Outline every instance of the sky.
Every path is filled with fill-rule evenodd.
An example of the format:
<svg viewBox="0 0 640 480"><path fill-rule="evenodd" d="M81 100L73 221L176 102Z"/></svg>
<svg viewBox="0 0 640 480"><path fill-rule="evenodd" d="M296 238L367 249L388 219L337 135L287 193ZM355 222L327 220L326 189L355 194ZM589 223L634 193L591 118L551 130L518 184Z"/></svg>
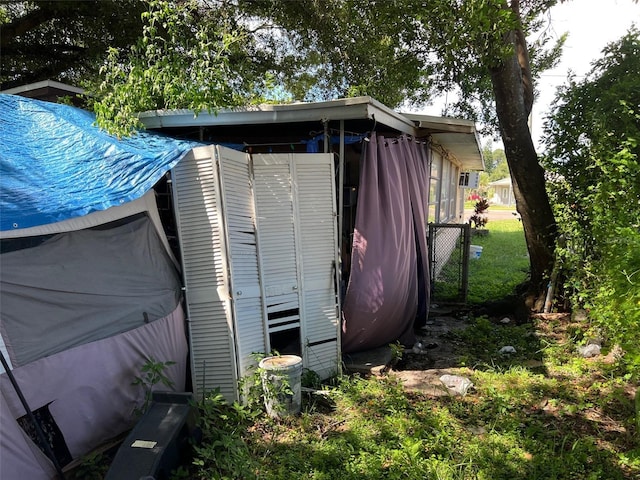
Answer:
<svg viewBox="0 0 640 480"><path fill-rule="evenodd" d="M617 40L623 36L634 22L640 29L640 4L629 0L573 0L555 6L549 13L553 33L558 36L565 32L569 33L559 65L552 70L544 72L537 85L539 95L534 104L532 119L532 134L535 144L539 145L545 116L554 97L556 88L565 83L569 69L579 76L584 76L591 68L591 63L601 57L602 49L608 44Z"/></svg>
<svg viewBox="0 0 640 480"><path fill-rule="evenodd" d="M557 37L568 31L568 35L560 62L554 69L544 72L536 86L539 93L534 103L531 122L532 136L539 152L543 149L540 141L543 131L544 118L555 95L556 88L565 83L569 71L573 71L579 78L588 72L593 61L600 58L602 49L608 44L621 38L634 22L640 29L640 2L636 3L631 0L571 0L557 5L548 12L551 34ZM444 103L436 101L433 105L420 112L429 115L440 115ZM492 148L501 148L495 141Z"/></svg>

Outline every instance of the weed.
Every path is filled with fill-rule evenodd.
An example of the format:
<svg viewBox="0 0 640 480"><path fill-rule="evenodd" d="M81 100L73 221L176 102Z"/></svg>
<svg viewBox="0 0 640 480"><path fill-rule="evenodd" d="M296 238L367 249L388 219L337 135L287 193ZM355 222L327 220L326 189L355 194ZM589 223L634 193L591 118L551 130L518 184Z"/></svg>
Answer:
<svg viewBox="0 0 640 480"><path fill-rule="evenodd" d="M394 364L398 363L402 358L404 353L404 347L399 343L401 342L397 341L394 343L389 344L389 347L391 351L391 363Z"/></svg>
<svg viewBox="0 0 640 480"><path fill-rule="evenodd" d="M90 480L102 480L108 471L109 461L103 454L99 453L86 455L82 460L81 463L70 472L66 477L67 479Z"/></svg>
<svg viewBox="0 0 640 480"><path fill-rule="evenodd" d="M143 398L143 402L141 406L134 409L134 414L139 417L146 412L151 404L153 391L154 387L159 384L163 385L168 388L173 388L173 382L166 374L166 368L176 363L173 361L156 361L153 357L149 357L141 368L141 374L135 378L131 385L142 387L144 393Z"/></svg>

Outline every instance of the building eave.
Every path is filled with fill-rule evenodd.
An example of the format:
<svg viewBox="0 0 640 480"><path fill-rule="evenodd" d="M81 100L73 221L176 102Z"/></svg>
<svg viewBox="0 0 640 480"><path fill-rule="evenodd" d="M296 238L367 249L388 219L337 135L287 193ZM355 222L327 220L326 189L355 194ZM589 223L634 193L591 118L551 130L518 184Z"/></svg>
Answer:
<svg viewBox="0 0 640 480"><path fill-rule="evenodd" d="M399 132L411 135L416 135L416 127L413 121L383 105L370 97L365 96L327 101L323 102L280 104L266 104L233 109L226 109L215 112L202 111L197 113L191 110L159 110L143 112L139 117L144 126L148 129L205 126L257 125L262 124L316 122L367 119L391 128Z"/></svg>

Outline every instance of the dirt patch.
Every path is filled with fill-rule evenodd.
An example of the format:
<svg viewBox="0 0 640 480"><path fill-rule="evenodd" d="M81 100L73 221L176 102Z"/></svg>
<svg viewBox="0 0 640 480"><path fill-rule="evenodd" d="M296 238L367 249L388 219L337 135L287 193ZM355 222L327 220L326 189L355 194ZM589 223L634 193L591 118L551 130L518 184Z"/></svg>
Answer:
<svg viewBox="0 0 640 480"><path fill-rule="evenodd" d="M441 375L458 373L460 362L457 344L450 333L468 327L468 317L463 313L458 314L451 309L432 309L430 317L423 328L417 331L417 341L413 348L406 349L401 360L392 367L389 373L395 376L401 380L406 390L418 392L434 396L450 395L440 380Z"/></svg>

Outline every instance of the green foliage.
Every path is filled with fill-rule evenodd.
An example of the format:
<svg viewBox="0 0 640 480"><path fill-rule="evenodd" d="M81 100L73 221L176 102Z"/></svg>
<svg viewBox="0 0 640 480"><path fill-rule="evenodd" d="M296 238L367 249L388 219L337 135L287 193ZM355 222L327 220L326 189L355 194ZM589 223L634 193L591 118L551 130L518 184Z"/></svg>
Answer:
<svg viewBox="0 0 640 480"><path fill-rule="evenodd" d="M466 118L484 118L488 124L496 124L490 70L513 53L513 45L504 41L506 33L519 28L527 34L541 30L540 14L556 2L552 0L526 2L519 16L501 0L479 0L463 2L451 0L390 0L373 4L368 0L300 0L293 2L243 0L237 3L241 11L268 28L258 30L262 45L284 87L297 100L318 100L346 96L369 95L392 107L410 104L423 105L429 103L436 92L455 92L458 101L449 107L448 115L459 114ZM559 56L559 48L563 40L549 50L544 49L550 38L543 30L530 52L534 80L540 71L550 67Z"/></svg>
<svg viewBox="0 0 640 480"><path fill-rule="evenodd" d="M401 360L403 356L404 352L404 347L399 343L401 342L397 341L394 343L389 344L389 347L391 351L392 361L391 359L393 365L394 364Z"/></svg>
<svg viewBox="0 0 640 480"><path fill-rule="evenodd" d="M302 387L318 389L321 387L321 381L320 377L316 371L307 368L303 368L301 375L301 385Z"/></svg>
<svg viewBox="0 0 640 480"><path fill-rule="evenodd" d="M137 0L124 0L78 1L61 0L57 1L3 1L0 7L0 30L2 50L0 57L0 90L43 80L55 80L74 84L97 77L98 71L109 47L124 48L134 43L140 32L141 21L140 14L145 10L145 2Z"/></svg>
<svg viewBox="0 0 640 480"><path fill-rule="evenodd" d="M533 359L538 360L540 347L537 342L532 339L532 330L531 325L509 326L494 323L484 316L472 319L468 328L458 331L454 331L449 334L451 338L461 343L464 347L461 352L461 365L468 366L483 370L492 370L505 368L516 365L521 365L527 360ZM516 352L512 354L501 354L500 349L505 346L513 346Z"/></svg>
<svg viewBox="0 0 640 480"><path fill-rule="evenodd" d="M637 327L640 316L640 139L640 90L636 87L640 72L640 34L637 29L632 29L618 41L608 46L585 79L580 81L573 79L560 92L553 112L546 126L548 155L545 161L547 169L555 174L555 181L550 184L551 196L562 233L559 256L566 279L565 287L576 306L588 308L591 319L601 326L610 340L619 343L627 352L626 359L635 375L640 374L640 331Z"/></svg>
<svg viewBox="0 0 640 480"><path fill-rule="evenodd" d="M214 112L220 108L247 103L245 93L253 90L252 78L245 78L243 69L246 64L243 50L249 43L248 38L232 19L226 18L221 14L214 20L207 17L197 1L176 2L168 0L148 0L148 10L142 14L143 26L142 34L137 43L128 49L110 48L107 60L101 69L102 81L98 88L99 99L93 105L98 124L112 133L119 135L127 135L141 126L136 114L147 110L184 108L193 110L196 114L201 111Z"/></svg>
<svg viewBox="0 0 640 480"><path fill-rule="evenodd" d="M88 480L103 480L108 470L110 462L110 458L108 458L104 455L100 453L93 453L83 457L79 465L70 472L66 477L67 479Z"/></svg>
<svg viewBox="0 0 640 480"><path fill-rule="evenodd" d="M152 399L153 389L158 385L162 385L168 388L173 388L173 382L166 374L166 369L176 363L173 361L156 361L153 357L149 357L141 368L140 375L135 377L132 385L141 387L144 393L142 406L135 409L134 413L141 415L147 411L151 403Z"/></svg>
<svg viewBox="0 0 640 480"><path fill-rule="evenodd" d="M488 183L504 178L509 176L509 170L504 149L497 149L493 150L491 142L488 142L483 148L482 152L486 169L480 173L480 184L485 192L488 187Z"/></svg>
<svg viewBox="0 0 640 480"><path fill-rule="evenodd" d="M245 441L254 458L261 460L256 474L242 478L278 479L297 478L354 480L363 478L380 479L488 479L497 480L551 478L592 478L625 479L640 471L640 465L633 465L632 433L609 435L589 419L596 412L607 411L619 421L632 410L632 402L620 394L624 385L616 381L601 381L591 387L585 382L574 382L532 371L522 366L459 372L472 378L475 386L474 393L463 398L442 397L438 398L406 393L398 380L393 377L341 377L331 394L337 408L329 414L308 411L286 423L266 422L258 419L245 435Z"/></svg>
<svg viewBox="0 0 640 480"><path fill-rule="evenodd" d="M380 479L499 480L526 479L594 479L623 480L640 476L640 443L631 386L627 378L620 376L616 366L576 357L569 346L580 329L567 316L551 321L538 321L521 326L491 324L485 317L476 319L458 335L456 344L476 368L452 369L455 373L469 377L474 384L473 392L464 397L432 396L406 390L402 383L393 373L385 377L339 377L325 391L335 406L329 411L307 406L300 415L276 422L258 410L225 402L220 392L211 392L199 405L202 442L194 447L193 460L174 473L173 479L247 479L275 480L300 478L342 480ZM518 354L502 360L495 355L496 348L507 341L518 349ZM567 352L561 357L547 353L560 348ZM100 466L90 459L88 467L93 471Z"/></svg>
<svg viewBox="0 0 640 480"><path fill-rule="evenodd" d="M179 478L238 479L246 479L255 478L255 472L258 467L258 459L253 456L244 439L247 430L261 412L240 405L236 403L228 404L219 391L213 391L199 404L200 416L199 426L202 432L202 439L200 443L194 446L194 457L191 465L182 469Z"/></svg>

